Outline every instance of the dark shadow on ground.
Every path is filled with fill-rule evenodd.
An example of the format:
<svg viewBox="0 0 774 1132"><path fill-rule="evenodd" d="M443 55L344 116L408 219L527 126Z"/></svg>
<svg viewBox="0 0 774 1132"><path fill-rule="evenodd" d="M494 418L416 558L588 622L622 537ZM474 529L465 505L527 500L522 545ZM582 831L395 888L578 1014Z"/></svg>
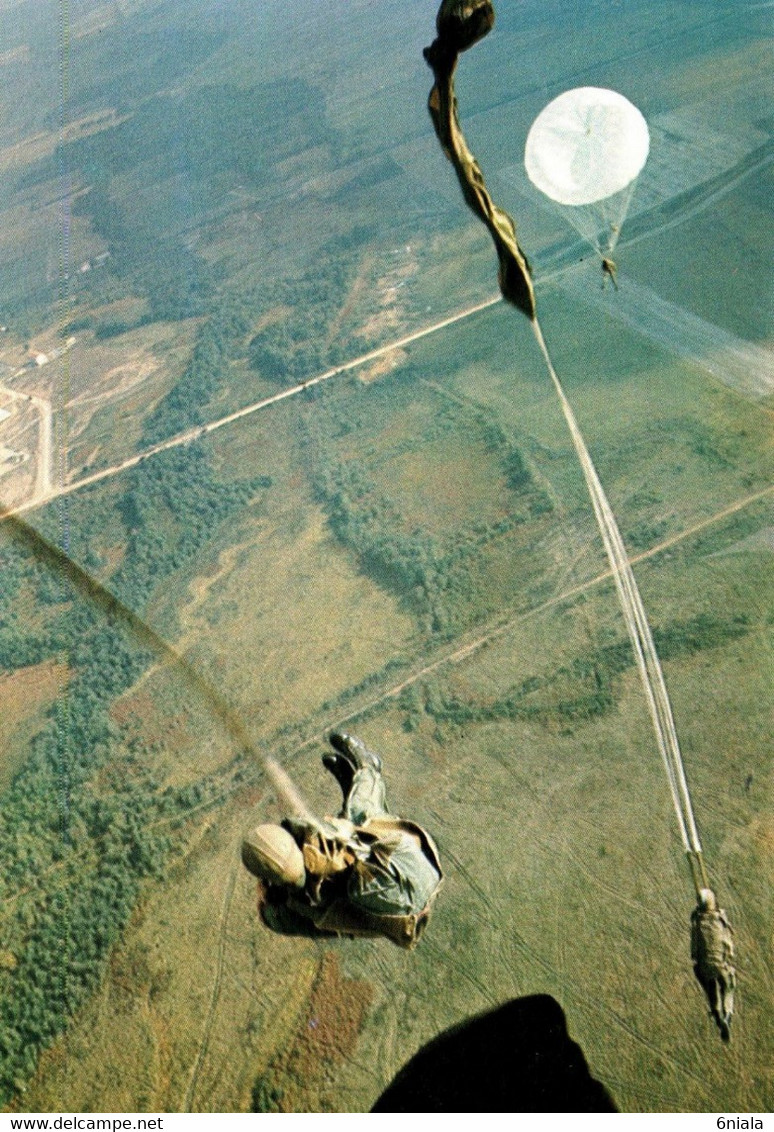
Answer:
<svg viewBox="0 0 774 1132"><path fill-rule="evenodd" d="M549 995L537 995L513 1000L493 1011L453 1027L427 1044L402 1068L373 1107L372 1112L613 1112L618 1111L605 1087L591 1076L582 1050L568 1035L565 1016L559 1004Z"/></svg>

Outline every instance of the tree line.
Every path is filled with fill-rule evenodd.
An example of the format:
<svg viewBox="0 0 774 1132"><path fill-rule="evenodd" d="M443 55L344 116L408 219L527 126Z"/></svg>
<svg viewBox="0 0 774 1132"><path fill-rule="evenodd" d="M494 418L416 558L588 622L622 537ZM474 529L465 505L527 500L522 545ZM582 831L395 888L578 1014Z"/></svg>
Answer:
<svg viewBox="0 0 774 1132"><path fill-rule="evenodd" d="M152 752L136 738L129 744L126 731L111 717L111 705L148 667L152 655L134 640L120 611L107 612L35 559L5 525L0 560L7 583L0 597L4 626L0 639L0 661L6 671L53 656L67 663L71 678L30 747L28 757L0 802L0 1100L6 1104L34 1069L40 1052L62 1030L101 979L109 952L125 928L146 878L161 875L171 843L158 818L185 813L202 799L201 789L164 789L153 772ZM134 469L116 509L126 532L124 558L108 583L127 605L141 613L152 591L167 576L191 563L227 520L241 511L270 481L259 477L228 485L217 481L208 450L200 444L164 453ZM93 531L109 521L97 495L90 500ZM41 524L44 533L55 537L60 519L50 507Z"/></svg>

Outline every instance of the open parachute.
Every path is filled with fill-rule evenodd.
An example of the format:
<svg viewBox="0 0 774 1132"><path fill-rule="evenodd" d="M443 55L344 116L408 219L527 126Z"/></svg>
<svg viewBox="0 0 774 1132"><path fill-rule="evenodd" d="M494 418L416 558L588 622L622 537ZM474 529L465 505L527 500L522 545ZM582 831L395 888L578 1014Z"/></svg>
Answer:
<svg viewBox="0 0 774 1132"><path fill-rule="evenodd" d="M525 150L525 168L530 181L555 204L581 235L594 246L603 259L613 251L639 175L648 157L649 133L646 121L640 111L621 94L604 88L580 87L563 93L547 105L534 121L527 138Z"/></svg>

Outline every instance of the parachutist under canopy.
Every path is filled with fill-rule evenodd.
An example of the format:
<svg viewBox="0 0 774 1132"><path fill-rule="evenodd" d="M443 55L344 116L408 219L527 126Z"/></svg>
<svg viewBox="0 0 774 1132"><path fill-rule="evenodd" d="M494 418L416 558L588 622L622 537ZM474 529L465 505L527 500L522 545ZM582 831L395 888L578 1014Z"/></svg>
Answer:
<svg viewBox="0 0 774 1132"><path fill-rule="evenodd" d="M333 751L323 755L323 763L339 782L344 798L341 816L317 821L287 819L280 825L260 825L245 838L242 848L242 862L261 882L259 908L265 925L283 934L384 935L405 949L415 946L427 922L443 878L435 843L418 824L388 814L381 758L356 737L341 731L329 735Z"/></svg>
<svg viewBox="0 0 774 1132"><path fill-rule="evenodd" d="M525 171L532 184L551 201L562 207L562 213L586 240L599 250L603 247L612 252L628 209L635 183L647 160L650 144L648 126L641 112L620 93L605 88L581 87L563 92L544 107L531 126L526 141L524 155ZM608 233L603 244L598 243L602 233Z"/></svg>
<svg viewBox="0 0 774 1132"><path fill-rule="evenodd" d="M616 291L618 290L617 277L617 267L614 261L608 257L602 257L602 271L603 275L602 286L604 290L606 278L609 277Z"/></svg>
<svg viewBox="0 0 774 1132"><path fill-rule="evenodd" d="M707 887L699 891L699 901L691 916L691 955L696 976L707 996L710 1006L710 1012L717 1023L723 1040L728 1042L730 1035L730 1025L733 1011L736 976L733 960L734 956L733 933L724 911L718 907L714 892Z"/></svg>

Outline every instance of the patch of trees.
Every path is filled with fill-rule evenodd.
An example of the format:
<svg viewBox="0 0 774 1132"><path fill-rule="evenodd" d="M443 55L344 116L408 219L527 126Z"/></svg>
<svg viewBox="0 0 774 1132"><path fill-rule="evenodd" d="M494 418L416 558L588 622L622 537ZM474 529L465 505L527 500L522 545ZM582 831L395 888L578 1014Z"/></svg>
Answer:
<svg viewBox="0 0 774 1132"><path fill-rule="evenodd" d="M109 322L96 329L98 336L107 337L156 320L179 320L204 314L214 294L214 277L211 269L201 257L181 244L170 229L160 224L158 233L144 226L133 225L127 218L124 210L110 195L109 182L101 169L98 181L91 186L90 191L77 199L73 211L88 217L95 232L101 236L108 246L110 257L94 278L93 273L78 278L83 288L99 287L100 293L106 286L105 275L122 281L126 289L148 299L148 312L135 322Z"/></svg>
<svg viewBox="0 0 774 1132"><path fill-rule="evenodd" d="M251 1111L255 1113L280 1113L284 1111L282 1105L284 1098L284 1090L273 1080L272 1075L268 1074L259 1077L254 1084L251 1097Z"/></svg>
<svg viewBox="0 0 774 1132"><path fill-rule="evenodd" d="M627 532L625 541L628 546L636 550L643 550L654 546L665 534L668 528L667 520L660 520L652 522L643 519Z"/></svg>
<svg viewBox="0 0 774 1132"><path fill-rule="evenodd" d="M0 974L0 1007L3 1019L0 1043L0 1095L5 1103L35 1066L38 1053L61 1030L100 977L107 954L129 918L142 878L161 869L167 844L153 829L154 796L151 782L141 780L101 797L95 785L96 772L109 760L116 735L107 713L108 703L133 683L148 662L148 656L124 640L119 626L104 623L95 612L81 605L72 610L70 661L75 673L67 691L57 700L49 722L33 741L31 755L4 796L0 822L0 885L5 898L16 897L2 923L2 948L14 957L14 964Z"/></svg>
<svg viewBox="0 0 774 1132"><path fill-rule="evenodd" d="M662 660L670 660L688 656L708 648L718 647L730 641L739 639L751 631L750 618L744 614L738 614L728 619L705 613L701 613L690 619L654 629L653 636L657 651Z"/></svg>
<svg viewBox="0 0 774 1132"><path fill-rule="evenodd" d="M361 680L345 689L333 699L324 701L319 706L320 711L326 713L343 708L349 705L361 695L375 688L383 688L389 680L405 669L405 661L399 657L392 657L380 668L370 673Z"/></svg>
<svg viewBox="0 0 774 1132"><path fill-rule="evenodd" d="M221 483L214 477L209 446L201 442L193 442L189 445L162 452L140 464L132 470L127 488L118 505L128 535L125 559L111 580L111 588L134 610L142 610L152 590L168 575L190 563L222 523L245 506L258 490L270 486L271 479L265 476L229 483Z"/></svg>
<svg viewBox="0 0 774 1132"><path fill-rule="evenodd" d="M402 529L400 513L390 500L378 493L361 465L351 461L332 466L316 478L314 485L317 497L327 511L331 528L336 537L359 556L364 568L376 581L395 592L409 604L432 633L448 634L457 626L470 597L470 581L465 562L476 550L461 543L446 548L437 537L422 531L407 532Z"/></svg>
<svg viewBox="0 0 774 1132"><path fill-rule="evenodd" d="M137 326L155 320L177 321L204 315L208 309L215 293L215 278L212 270L202 258L187 248L168 241L159 243L156 253L144 266L138 276L139 284L138 291L148 299L149 313L138 321Z"/></svg>
<svg viewBox="0 0 774 1132"><path fill-rule="evenodd" d="M220 295L210 316L199 330L191 357L181 377L144 422L143 442L153 444L206 422L205 408L223 386L229 361L244 354L244 341L249 329L249 314L244 303L236 297L229 295Z"/></svg>
<svg viewBox="0 0 774 1132"><path fill-rule="evenodd" d="M349 339L335 334L326 346L331 324L344 302L355 271L360 237L332 240L320 254L314 269L300 278L278 281L267 287L255 302L226 290L216 295L210 285L185 312L171 309L178 303L186 276L192 281L185 295L195 295L197 275L193 267L187 273L180 267L175 268L174 286L168 279L170 264L146 287L153 317L176 318L209 310L208 318L198 330L193 352L183 374L144 422L143 442L150 445L200 425L209 420L208 407L224 387L230 362L247 356L250 366L268 380L284 384L295 384L348 357ZM247 340L257 303L264 309L286 308L289 312Z"/></svg>
<svg viewBox="0 0 774 1132"><path fill-rule="evenodd" d="M492 452L498 459L508 488L516 494L526 497L528 502L528 513L534 517L553 511L553 504L547 492L536 484L530 467L521 449L509 439L501 427L489 420L482 418L479 422L488 451Z"/></svg>
<svg viewBox="0 0 774 1132"><path fill-rule="evenodd" d="M319 254L315 261L314 269L297 278L284 280L272 289L273 303L289 308L291 312L258 332L250 342L248 352L250 366L266 379L282 384L292 385L346 360L350 350L355 348L345 331L330 335L330 328L344 302L356 270L358 238L331 241Z"/></svg>
<svg viewBox="0 0 774 1132"><path fill-rule="evenodd" d="M66 323L59 332L59 337L66 338L80 331L91 329L94 327L94 320L92 315L83 315L75 318Z"/></svg>
<svg viewBox="0 0 774 1132"><path fill-rule="evenodd" d="M399 703L405 713L404 728L415 731L423 715L428 715L437 722L458 725L506 720L528 720L549 725L586 722L602 715L614 708L621 694L617 677L634 665L634 656L629 639L622 639L597 649L550 672L532 675L510 689L502 696L483 701L465 700L447 693L434 681L423 685L421 691L413 686L402 693ZM738 639L751 630L749 619L743 615L724 619L705 614L653 631L656 647L662 660L676 659Z"/></svg>
<svg viewBox="0 0 774 1132"><path fill-rule="evenodd" d="M304 453L315 496L326 510L331 530L339 541L357 554L363 568L376 582L393 591L410 607L428 632L444 637L452 634L481 614L486 600L477 581L477 570L482 548L553 506L545 491L536 485L521 452L497 426L446 403L433 418L428 431L450 445L459 444L461 435L478 432L496 470L498 463L513 494L507 513L492 523L476 522L440 533L409 527L402 514L401 501L378 489L368 473L368 460L340 459L338 451L341 439L356 434L361 420L381 419L384 411L394 411L408 404L415 394L410 374L392 380L387 390L375 386L361 392L353 421L338 417L323 403L308 423ZM421 451L422 438L391 439L390 453ZM359 440L369 457L376 461L374 437L368 432L368 442Z"/></svg>
<svg viewBox="0 0 774 1132"><path fill-rule="evenodd" d="M111 320L98 324L94 329L94 336L96 340L105 340L110 338L119 336L133 329L150 321L150 316L144 316L138 322L134 322L122 320Z"/></svg>
<svg viewBox="0 0 774 1132"><path fill-rule="evenodd" d="M87 193L78 197L73 203L73 214L87 216L95 233L103 238L110 250L111 269L115 274L124 275L138 266L142 261L142 250L137 248L125 223L122 210L110 194L108 182L103 173L91 186Z"/></svg>
<svg viewBox="0 0 774 1132"><path fill-rule="evenodd" d="M313 317L307 324L304 310L299 310L278 323L272 324L253 336L249 348L249 359L251 367L268 380L287 385L293 385L325 369L325 353L321 339L317 337L307 337L311 330L325 330L319 324L321 319Z"/></svg>
<svg viewBox="0 0 774 1132"><path fill-rule="evenodd" d="M3 581L0 591L0 669L8 671L39 663L57 650L66 636L67 628L64 613L70 594L66 587L44 567L36 563L14 535L12 524L5 523L2 530L0 550L0 571ZM39 604L44 606L43 615L30 618L30 612Z"/></svg>
<svg viewBox="0 0 774 1132"><path fill-rule="evenodd" d="M161 875L170 846L165 830L171 817L184 815L209 797L205 784L161 791L141 741L124 734L109 715L113 701L133 685L152 659L146 649L135 642L120 610L109 613L38 564L6 527L0 559L9 584L0 595L0 605L13 614L14 601L24 606L27 616L45 600L44 629L26 633L23 612L11 618L14 637L5 636L5 658L30 663L53 653L67 659L72 678L30 748L29 757L2 798L0 809L0 951L6 957L0 972L0 1103L7 1103L35 1067L39 1053L61 1032L101 979L109 953L128 922L145 878ZM216 482L207 449L198 444L159 455L136 468L118 510L130 530L125 556L110 585L134 609L142 608L153 586L194 558L223 522L253 496L259 481L228 485ZM92 515L95 530L99 528L99 499L94 497ZM43 524L53 528L57 520L50 513Z"/></svg>

